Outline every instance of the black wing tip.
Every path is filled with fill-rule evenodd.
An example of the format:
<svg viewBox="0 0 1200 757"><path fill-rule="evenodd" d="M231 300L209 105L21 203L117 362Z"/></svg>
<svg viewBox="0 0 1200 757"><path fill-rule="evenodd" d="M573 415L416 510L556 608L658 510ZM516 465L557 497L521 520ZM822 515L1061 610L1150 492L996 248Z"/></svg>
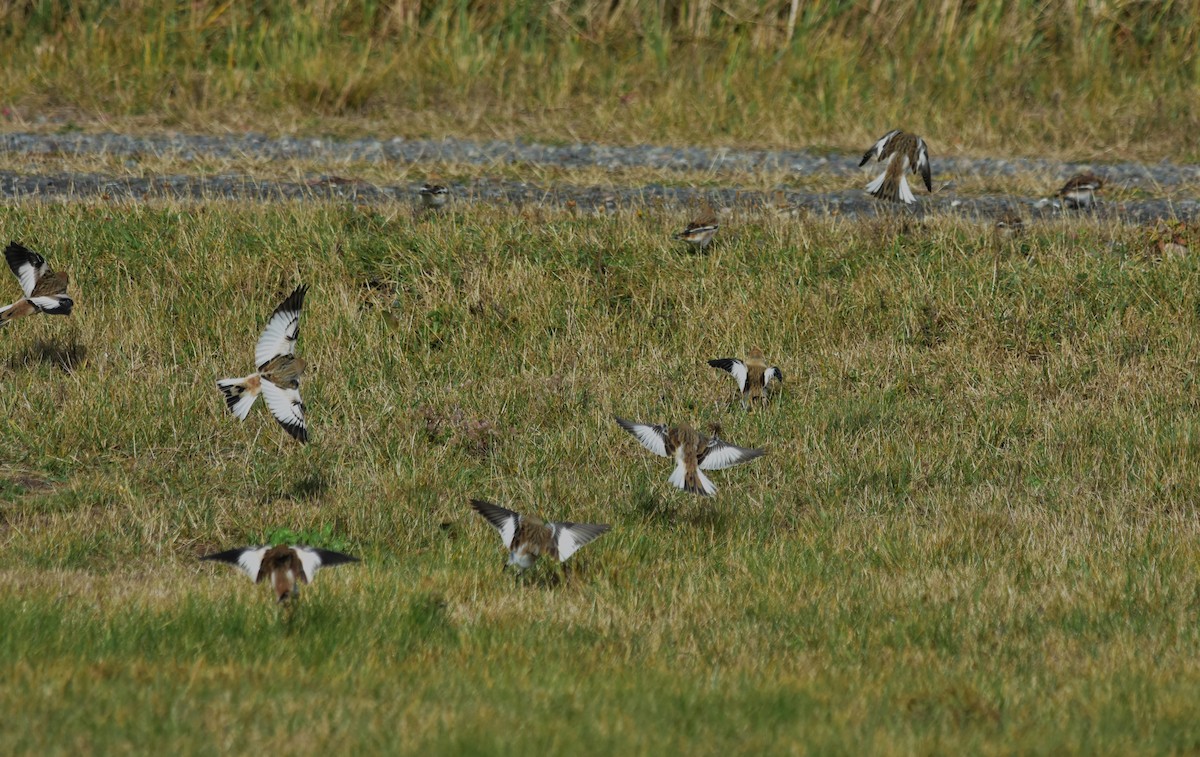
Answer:
<svg viewBox="0 0 1200 757"><path fill-rule="evenodd" d="M506 515L518 515L515 512L487 500L476 498L471 498L470 503L471 507L477 512L486 518L488 512L502 513Z"/></svg>
<svg viewBox="0 0 1200 757"><path fill-rule="evenodd" d="M775 366L771 366L775 374L774 379L782 384L784 381L784 375L779 367Z"/></svg>
<svg viewBox="0 0 1200 757"><path fill-rule="evenodd" d="M58 304L53 307L43 307L42 312L47 315L68 316L72 313L74 303L72 299L66 296L62 296L57 299Z"/></svg>
<svg viewBox="0 0 1200 757"><path fill-rule="evenodd" d="M237 565L240 557L251 548L241 547L226 550L201 556L200 561L218 561L227 563Z"/></svg>
<svg viewBox="0 0 1200 757"><path fill-rule="evenodd" d="M732 372L732 369L735 359L731 358L722 358L718 359L711 359L707 361L710 366L721 369L728 372Z"/></svg>
<svg viewBox="0 0 1200 757"><path fill-rule="evenodd" d="M302 444L308 442L308 433L306 427L298 424L290 423L285 423L276 419L280 426L293 438Z"/></svg>
<svg viewBox="0 0 1200 757"><path fill-rule="evenodd" d="M304 299L309 287L307 284L300 284L280 303L275 312L298 311L302 309Z"/></svg>
<svg viewBox="0 0 1200 757"><path fill-rule="evenodd" d="M303 547L316 553L320 558L322 567L348 563L361 562L361 558L337 551L318 548Z"/></svg>

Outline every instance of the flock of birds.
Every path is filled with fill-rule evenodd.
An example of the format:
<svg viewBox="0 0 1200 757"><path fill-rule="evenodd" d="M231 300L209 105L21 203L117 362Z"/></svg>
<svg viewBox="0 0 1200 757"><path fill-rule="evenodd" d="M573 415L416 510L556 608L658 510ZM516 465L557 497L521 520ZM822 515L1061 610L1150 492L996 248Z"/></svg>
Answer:
<svg viewBox="0 0 1200 757"><path fill-rule="evenodd" d="M300 318L308 286L300 285L274 309L255 347L255 372L240 378L219 379L216 383L232 416L244 421L260 395L276 421L294 439L304 444L309 438L300 386L306 363L296 355ZM616 417L615 421L652 453L675 461L668 483L680 490L702 496L713 496L718 489L704 473L749 462L765 454L765 449L737 446L687 425L648 424ZM504 567L515 566L519 575L544 555L564 564L574 553L612 528L607 524L544 521L478 498L470 506L498 532L508 553ZM240 569L257 583L269 581L279 603L297 596L300 584L311 583L321 567L356 562L360 559L344 553L301 545L282 544L240 547L205 555L199 559L228 563ZM55 272L41 255L14 241L5 248L5 259L19 282L24 296L0 310L0 325L33 314L70 315L74 303L67 293L69 278L66 272ZM927 190L932 191L928 148L923 138L896 129L882 136L864 155L859 166L866 165L872 158L887 165L866 189L877 198L910 205L916 201L906 177L909 172L920 175ZM770 365L761 350L753 348L745 359L723 358L708 361L711 366L728 372L737 382L743 408L764 403L783 376L779 367ZM1057 194L1072 207L1090 206L1104 181L1090 172L1073 177ZM703 250L713 239L720 225L710 208L675 237ZM424 205L432 209L443 207L450 196L447 186L428 182L418 191ZM1020 219L1003 218L997 227L1019 232Z"/></svg>

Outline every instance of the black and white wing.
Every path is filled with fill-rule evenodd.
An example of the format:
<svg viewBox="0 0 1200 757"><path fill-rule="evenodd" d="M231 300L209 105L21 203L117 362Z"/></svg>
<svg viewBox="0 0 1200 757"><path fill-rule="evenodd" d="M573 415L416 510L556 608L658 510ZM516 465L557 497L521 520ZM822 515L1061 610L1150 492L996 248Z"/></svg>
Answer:
<svg viewBox="0 0 1200 757"><path fill-rule="evenodd" d="M765 454L765 450L758 448L743 448L732 445L714 437L709 442L698 458L698 467L703 470L714 470L726 468L752 460Z"/></svg>
<svg viewBox="0 0 1200 757"><path fill-rule="evenodd" d="M301 285L296 288L274 311L257 344L255 354L255 362L260 370L272 359L280 355L294 355L298 334L299 320L307 285Z"/></svg>
<svg viewBox="0 0 1200 757"><path fill-rule="evenodd" d="M268 408L279 423L290 435L302 443L306 443L308 439L306 423L304 413L305 409L298 388L283 388L264 378L261 381L261 391Z"/></svg>
<svg viewBox="0 0 1200 757"><path fill-rule="evenodd" d="M727 371L734 377L738 384L739 390L745 391L748 373L746 365L740 360L733 358L712 359L707 362L711 366Z"/></svg>
<svg viewBox="0 0 1200 757"><path fill-rule="evenodd" d="M920 173L928 192L932 192L931 171L929 160L927 144L923 139L918 137L917 140L917 160L916 164L913 168L913 173Z"/></svg>
<svg viewBox="0 0 1200 757"><path fill-rule="evenodd" d="M619 425L637 438L643 446L658 456L668 457L667 444L667 436L665 424L653 425L630 421L614 416Z"/></svg>
<svg viewBox="0 0 1200 757"><path fill-rule="evenodd" d="M259 582L261 578L260 571L263 558L270 547L265 545L260 547L251 547L237 548L207 555L200 558L202 560L208 560L224 562L233 565L249 576L252 581Z"/></svg>
<svg viewBox="0 0 1200 757"><path fill-rule="evenodd" d="M506 548L511 549L517 531L521 516L515 512L489 502L472 498L470 502L473 509L487 520L499 533Z"/></svg>
<svg viewBox="0 0 1200 757"><path fill-rule="evenodd" d="M26 297L31 296L40 278L50 272L50 267L42 256L18 243L11 241L5 250L6 260L10 268L18 279L21 287Z"/></svg>
<svg viewBox="0 0 1200 757"><path fill-rule="evenodd" d="M891 139L895 136L900 133L900 129L894 129L883 136L864 154L858 166L863 167L872 157L879 161L883 153Z"/></svg>
<svg viewBox="0 0 1200 757"><path fill-rule="evenodd" d="M339 552L296 545L291 545L291 549L295 552L301 563L305 582L311 583L317 571L322 567L354 562L358 562L359 558Z"/></svg>
<svg viewBox="0 0 1200 757"><path fill-rule="evenodd" d="M572 555L582 547L608 531L612 528L606 524L579 524L567 522L553 522L548 524L552 530L552 534L559 561L564 562Z"/></svg>
<svg viewBox="0 0 1200 757"><path fill-rule="evenodd" d="M783 383L783 378L781 370L775 366L771 366L764 372L763 379L763 383L764 387L769 386L773 381Z"/></svg>

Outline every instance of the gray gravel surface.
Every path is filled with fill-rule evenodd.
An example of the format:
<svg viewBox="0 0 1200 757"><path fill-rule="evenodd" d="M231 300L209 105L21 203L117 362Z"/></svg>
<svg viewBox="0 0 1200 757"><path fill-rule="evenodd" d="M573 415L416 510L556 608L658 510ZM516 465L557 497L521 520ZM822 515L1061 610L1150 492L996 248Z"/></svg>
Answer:
<svg viewBox="0 0 1200 757"><path fill-rule="evenodd" d="M703 171L715 174L749 171L780 171L799 176L832 175L856 182L865 178L856 154L665 146L546 145L500 141L372 139L337 140L246 135L236 136L80 134L51 135L12 133L0 135L0 151L18 155L107 155L130 158L164 156L187 162L209 158L271 160L301 159L328 164L332 174L345 161L384 162L416 165L449 162L484 166L520 164L557 167L646 168L671 171ZM0 195L11 198L96 197L244 198L265 201L306 198L333 198L366 204L410 200L416 187L376 185L339 179L333 175L307 183L265 181L239 175L118 177L90 174L26 174L0 171ZM1042 198L955 196L953 179L966 176L1002 176L1030 172L1046 175L1050 187L1080 170L1095 169L1117 186L1141 187L1148 193L1184 183L1200 183L1200 166L1163 163L1089 165L1030 159L937 158L933 160L939 190L933 195L919 194L918 213L948 211L986 217L1011 209L1031 219L1065 212ZM503 180L481 180L451 188L459 201L562 204L571 199L584 209L655 202L690 205L702 198L723 206L763 205L768 199L733 187L701 189L653 184L637 187L536 186ZM787 192L787 201L808 211L858 215L878 213L880 206L853 184L846 191L827 193ZM1150 199L1113 204L1103 202L1095 212L1140 221L1163 217L1192 217L1200 213L1200 205L1191 198L1173 201Z"/></svg>

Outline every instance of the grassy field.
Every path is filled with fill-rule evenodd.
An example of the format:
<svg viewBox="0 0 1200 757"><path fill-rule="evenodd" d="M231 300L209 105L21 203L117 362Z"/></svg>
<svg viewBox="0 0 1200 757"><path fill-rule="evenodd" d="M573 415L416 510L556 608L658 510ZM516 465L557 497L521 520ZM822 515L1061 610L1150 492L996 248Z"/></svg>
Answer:
<svg viewBox="0 0 1200 757"><path fill-rule="evenodd" d="M668 239L681 214L647 209L608 217L481 206L416 217L407 206L367 210L340 205L25 204L0 209L0 239L21 238L73 275L74 316L18 320L0 333L0 713L0 753L250 752L273 748L444 753L1014 752L1112 754L1200 749L1198 601L1200 442L1195 371L1200 292L1195 259L1148 256L1145 229L1077 220L1034 226L1018 244L998 245L986 226L950 219L856 223L733 214L708 256L695 256ZM313 442L294 444L259 405L244 424L227 417L213 380L251 371L253 343L273 306L300 281L310 284L299 350L312 366L304 391ZM613 531L582 551L570 583L545 564L521 586L502 573L500 540L466 503L474 495L549 517L612 523ZM614 413L646 421L719 422L730 442L771 448L766 458L713 475L720 494L707 501L668 488L669 468L611 422ZM209 549L288 537L361 555L363 564L327 570L290 612L233 570L195 560ZM704 364L759 344L788 379L773 406L743 414L729 377Z"/></svg>
<svg viewBox="0 0 1200 757"><path fill-rule="evenodd" d="M1200 11L1192 2L976 1L944 3L763 0L572 0L568 2L425 0L296 3L268 0L253 3L126 0L28 0L0 3L0 125L23 129L182 129L419 136L517 137L556 142L581 140L864 148L890 128L900 126L927 136L933 155L972 153L1055 155L1094 161L1149 159L1197 160Z"/></svg>

